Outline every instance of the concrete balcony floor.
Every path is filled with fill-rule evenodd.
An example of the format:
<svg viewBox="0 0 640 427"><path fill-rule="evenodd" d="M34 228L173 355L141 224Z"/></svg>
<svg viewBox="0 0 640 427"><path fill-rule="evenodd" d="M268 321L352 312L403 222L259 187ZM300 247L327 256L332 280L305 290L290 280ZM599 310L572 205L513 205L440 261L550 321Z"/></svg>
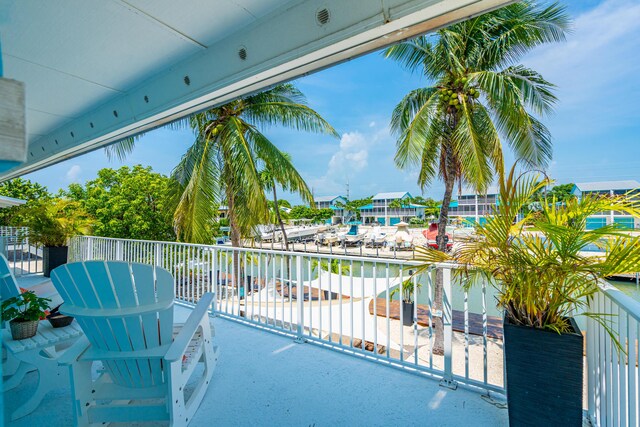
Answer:
<svg viewBox="0 0 640 427"><path fill-rule="evenodd" d="M345 425L391 426L418 425L447 426L508 426L507 411L485 401L478 392L464 389L452 390L440 387L437 381L325 348L311 343L297 344L289 337L275 334L221 318L213 318L217 343L220 347L220 358L208 391L190 426L322 426ZM5 425L31 427L48 425L69 426L73 424L69 383L65 380L61 381L59 390L50 393L34 413L9 423L9 414L32 393L37 381L37 373L28 373L21 385L4 395L5 413ZM176 321L183 321L191 311L188 307L176 306Z"/></svg>

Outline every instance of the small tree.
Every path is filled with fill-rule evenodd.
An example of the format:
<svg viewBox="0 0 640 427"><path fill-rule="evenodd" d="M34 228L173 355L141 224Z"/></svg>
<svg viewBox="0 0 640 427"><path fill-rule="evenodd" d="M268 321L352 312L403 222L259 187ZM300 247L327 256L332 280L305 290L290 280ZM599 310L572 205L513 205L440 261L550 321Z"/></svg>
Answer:
<svg viewBox="0 0 640 427"><path fill-rule="evenodd" d="M55 198L57 199L35 201L25 205L13 219L13 225L28 227L26 234L33 243L42 245L46 247L53 247L66 246L70 237L80 234L87 234L91 229L91 218L78 202L70 200Z"/></svg>
<svg viewBox="0 0 640 427"><path fill-rule="evenodd" d="M48 192L47 188L37 183L21 178L17 178L1 183L0 184L0 195L13 198L27 201L44 200L51 198L51 194ZM12 218L20 211L20 206L6 208L0 209L0 226L9 226L12 222Z"/></svg>

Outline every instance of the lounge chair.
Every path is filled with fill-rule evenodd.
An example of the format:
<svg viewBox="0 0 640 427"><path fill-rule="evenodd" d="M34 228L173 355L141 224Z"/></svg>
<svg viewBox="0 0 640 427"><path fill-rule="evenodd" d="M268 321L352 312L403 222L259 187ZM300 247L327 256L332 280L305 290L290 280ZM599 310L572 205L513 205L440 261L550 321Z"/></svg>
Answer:
<svg viewBox="0 0 640 427"><path fill-rule="evenodd" d="M212 345L213 333L208 312L214 295L205 292L184 325L174 325L174 280L170 273L162 268L144 264L120 262L90 261L67 264L52 270L51 279L65 301L61 311L76 318L86 335L65 354L61 362L71 367L72 396L75 424L81 426L115 422L169 421L171 426L184 426L189 423L201 402L211 380L217 359L217 348ZM92 379L92 364L100 360L104 369L96 381ZM204 372L199 372L189 381L198 365L203 365ZM185 389L193 389L189 399L185 395Z"/></svg>

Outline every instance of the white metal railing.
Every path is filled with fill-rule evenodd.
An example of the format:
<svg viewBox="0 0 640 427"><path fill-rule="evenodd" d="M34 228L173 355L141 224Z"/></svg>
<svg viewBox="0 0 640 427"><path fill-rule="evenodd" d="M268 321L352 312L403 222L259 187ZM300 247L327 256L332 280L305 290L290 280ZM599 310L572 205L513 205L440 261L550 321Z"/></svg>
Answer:
<svg viewBox="0 0 640 427"><path fill-rule="evenodd" d="M615 341L603 326L593 319L587 319L587 343L588 411L592 424L599 426L640 426L640 407L638 355L638 340L640 336L640 302L636 301L611 285L603 283L600 291L591 302L590 311L605 315L613 336L618 342L621 348L617 348Z"/></svg>
<svg viewBox="0 0 640 427"><path fill-rule="evenodd" d="M450 266L444 269L444 302L443 307L444 355L434 354L436 312L432 310L435 286L434 272L414 278L414 306L407 326L403 326L405 315L397 295L392 296L393 289L410 276L409 271L416 266L409 261L364 257L279 251L260 249L115 239L83 236L73 238L69 254L70 261L95 260L118 260L156 264L174 274L176 300L193 305L204 292L214 292L216 296L213 309L216 314L254 326L290 335L298 341L311 342L414 372L441 378L446 386L466 385L504 394L503 384L501 318L487 311L487 284L477 286L471 297L458 286L452 287Z"/></svg>
<svg viewBox="0 0 640 427"><path fill-rule="evenodd" d="M15 276L20 276L28 274L43 273L42 247L29 241L26 227L16 227L0 226L0 252L7 258Z"/></svg>
<svg viewBox="0 0 640 427"><path fill-rule="evenodd" d="M410 261L365 257L307 253L276 250L115 239L83 236L72 238L69 261L92 260L118 260L156 264L174 274L176 299L187 304L194 304L205 291L216 294L214 310L216 314L254 326L290 335L298 341L308 341L393 366L438 377L448 386L462 384L504 394L501 316L486 303L493 300L491 288L484 283L478 284L468 293L452 283L453 265L443 265L443 304L444 356L433 353L436 313L432 310L436 278L433 272L414 278L413 300L418 302L413 308L409 326L403 326L405 315L397 298L391 296L394 288L410 276L409 271L416 266ZM638 339L640 335L640 304L604 282L591 302L591 311L607 315L610 327L624 351L617 352L613 339L596 320L586 320L586 342L588 411L592 424L598 426L618 425L639 426L639 401Z"/></svg>

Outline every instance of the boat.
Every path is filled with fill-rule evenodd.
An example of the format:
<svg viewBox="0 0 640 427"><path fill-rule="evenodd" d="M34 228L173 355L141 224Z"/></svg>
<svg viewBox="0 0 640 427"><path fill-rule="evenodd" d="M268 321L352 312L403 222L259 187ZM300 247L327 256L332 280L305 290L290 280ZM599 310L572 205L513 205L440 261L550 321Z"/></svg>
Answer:
<svg viewBox="0 0 640 427"><path fill-rule="evenodd" d="M384 247L387 236L386 233L384 233L379 225L375 225L371 230L365 237L365 247L375 248Z"/></svg>
<svg viewBox="0 0 640 427"><path fill-rule="evenodd" d="M329 230L329 231L317 233L315 237L315 241L317 245L333 246L335 244L339 243L339 235L333 230Z"/></svg>
<svg viewBox="0 0 640 427"><path fill-rule="evenodd" d="M256 236L259 241L269 242L271 241L276 242L281 240L281 231L274 225L258 225L256 228Z"/></svg>
<svg viewBox="0 0 640 427"><path fill-rule="evenodd" d="M313 241L315 237L318 233L326 231L329 228L325 225L301 225L286 229L287 237L289 242L296 241L300 242Z"/></svg>
<svg viewBox="0 0 640 427"><path fill-rule="evenodd" d="M438 224L434 222L429 225L428 229L423 230L422 234L427 240L427 245L434 249L438 249L437 239L438 229ZM446 248L451 249L453 245L453 242L449 233L446 233L445 236Z"/></svg>
<svg viewBox="0 0 640 427"><path fill-rule="evenodd" d="M339 235L339 239L343 247L350 246L354 246L362 244L367 233L359 231L359 222L357 223L353 223L349 224L350 226L349 230L345 233Z"/></svg>
<svg viewBox="0 0 640 427"><path fill-rule="evenodd" d="M397 229L393 237L389 243L390 249L401 250L409 250L413 249L413 245L414 237L411 233L408 228L408 223L402 221L396 224Z"/></svg>

